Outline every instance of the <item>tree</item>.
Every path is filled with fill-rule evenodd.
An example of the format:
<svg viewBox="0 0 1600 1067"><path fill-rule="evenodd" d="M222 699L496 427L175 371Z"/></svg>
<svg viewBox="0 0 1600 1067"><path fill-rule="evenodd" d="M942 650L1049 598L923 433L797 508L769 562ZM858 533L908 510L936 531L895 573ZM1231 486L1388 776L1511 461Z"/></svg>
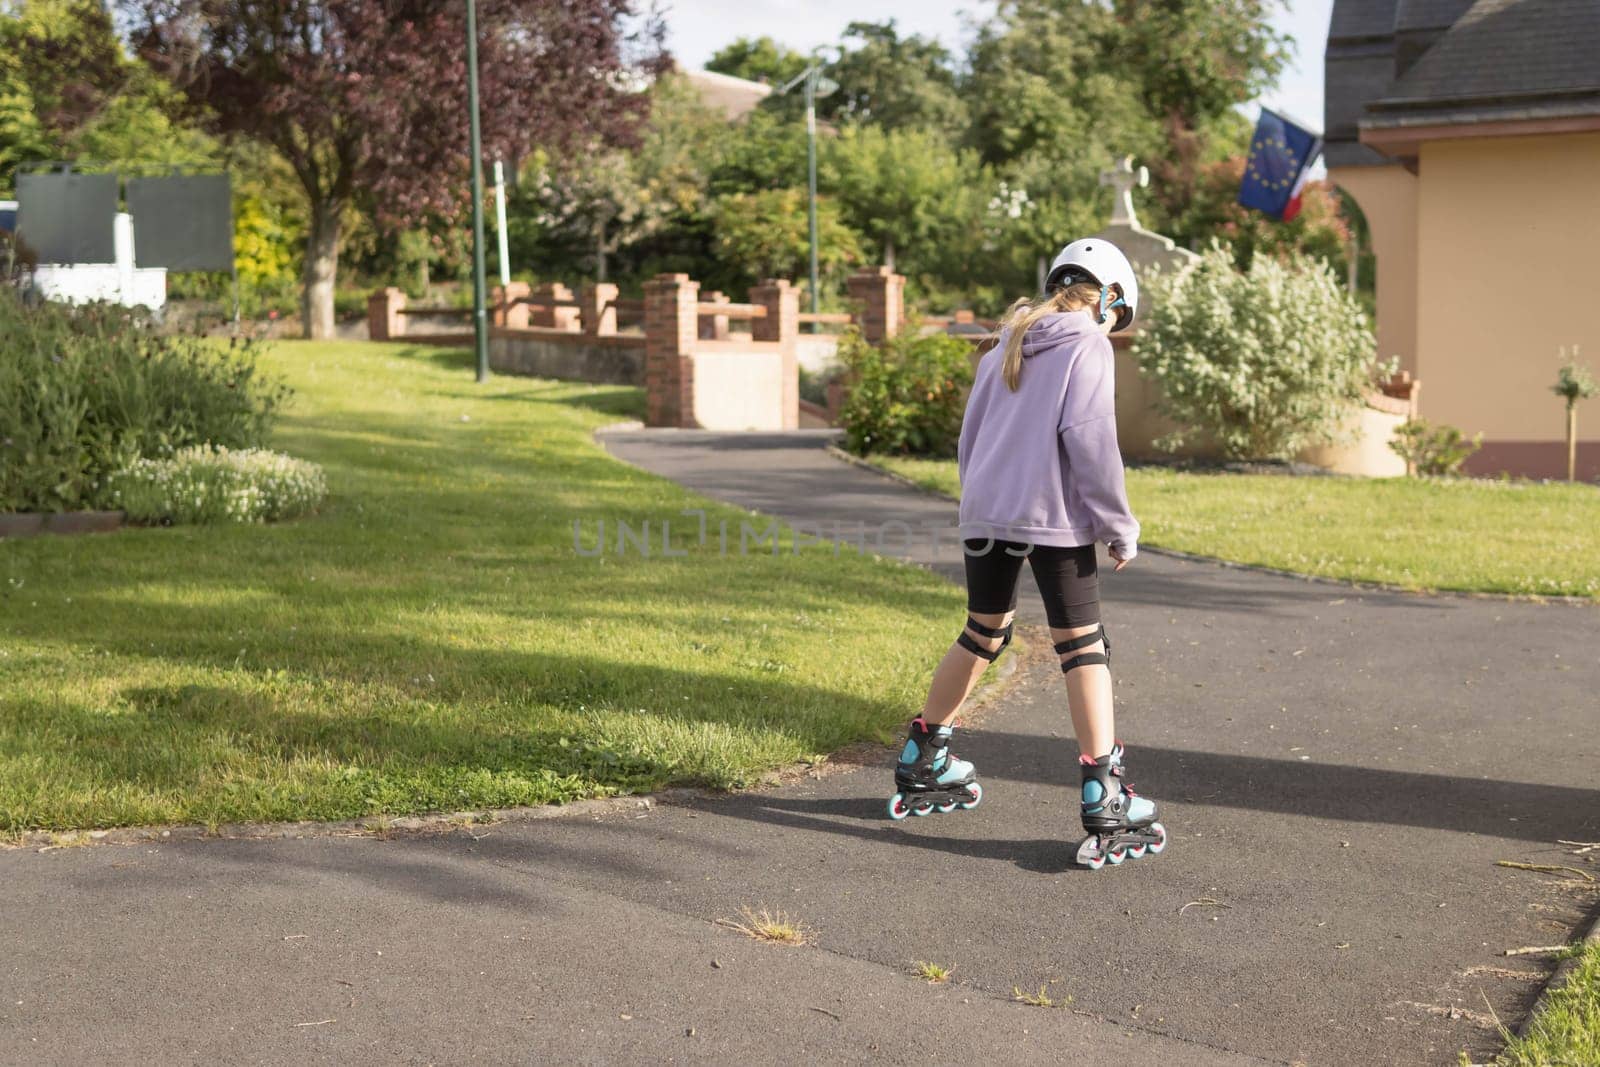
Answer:
<svg viewBox="0 0 1600 1067"><path fill-rule="evenodd" d="M705 69L752 81L764 82L779 87L795 77L812 62L803 54L781 45L767 35L757 38L739 38L717 51L705 65Z"/></svg>
<svg viewBox="0 0 1600 1067"><path fill-rule="evenodd" d="M806 191L803 187L727 196L718 203L715 218L716 248L726 267L738 268L737 280L747 285L768 278L800 278L808 273L810 242ZM846 269L862 259L859 236L841 220L838 205L830 198L820 198L818 205L818 230L819 280L824 292L831 291Z"/></svg>
<svg viewBox="0 0 1600 1067"><path fill-rule="evenodd" d="M1557 381L1551 391L1564 399L1566 404L1567 477L1568 482L1575 481L1577 433L1577 406L1580 401L1591 398L1600 393L1600 385L1586 366L1579 364L1575 358L1560 368ZM1573 357L1578 355L1577 346L1574 346ZM1564 347L1560 355L1565 356Z"/></svg>
<svg viewBox="0 0 1600 1067"><path fill-rule="evenodd" d="M1105 53L1106 41L1115 37L1116 21L1109 9L1088 0L1017 0L980 28L969 57L970 74L961 87L972 116L966 140L1003 179L1017 203L1001 217L995 266L1003 288L1015 294L1034 287L1036 258L1053 253L1067 238L1099 229L1108 213L1109 197L1099 184L1099 174L1126 153L1149 161L1165 151L1159 124L1145 111L1143 95Z"/></svg>
<svg viewBox="0 0 1600 1067"><path fill-rule="evenodd" d="M344 212L361 190L370 197L380 223L391 228L430 218L453 218L465 204L468 161L464 4L443 0L131 0L130 11L141 54L185 93L188 100L217 132L254 138L271 145L291 165L306 197L307 217L302 306L307 337L329 337L334 331L334 293ZM634 15L630 0L486 0L479 4L480 96L486 154L521 158L535 142L555 152L598 139L611 143L631 137L645 101L628 83L639 67L653 69L666 62L659 46L660 26L651 21L643 38L629 38L623 26Z"/></svg>
<svg viewBox="0 0 1600 1067"><path fill-rule="evenodd" d="M1295 250L1323 260L1342 277L1347 267L1351 237L1351 227L1343 216L1341 201L1330 181L1308 182L1303 191L1301 212L1291 221L1281 221L1238 204L1237 196L1245 166L1245 156L1235 156L1201 168L1186 213L1173 221L1173 235L1191 244L1203 247L1215 236L1231 245L1237 266L1246 270L1256 254L1280 255Z"/></svg>
<svg viewBox="0 0 1600 1067"><path fill-rule="evenodd" d="M1195 168L1214 156L1211 143L1221 136L1232 150L1240 136L1233 105L1250 99L1275 76L1284 61L1283 40L1266 21L1267 0L1110 0L1014 0L981 26L971 51L962 92L973 114L967 140L1014 185L1027 190L1039 223L1067 223L1080 204L1097 205L1096 218L1103 218L1104 195L1098 188L1098 171L1128 153L1151 167L1158 181L1152 223L1159 227L1183 211Z"/></svg>
<svg viewBox="0 0 1600 1067"><path fill-rule="evenodd" d="M710 190L715 196L786 188L805 181L807 172L807 135L804 123L765 108L760 108L751 112L736 126L710 176Z"/></svg>
<svg viewBox="0 0 1600 1067"><path fill-rule="evenodd" d="M660 231L676 217L702 208L711 169L716 163L729 128L722 116L703 105L693 87L679 76L667 74L657 79L650 93L650 115L635 149L608 148L596 142L587 150L536 160L534 181L522 183L525 192L517 198L527 203L548 237L574 239L592 259L595 275L601 282L608 278L608 260L614 253Z"/></svg>
<svg viewBox="0 0 1600 1067"><path fill-rule="evenodd" d="M818 102L819 116L838 122L870 123L888 129L932 129L956 135L966 124L966 108L957 91L957 79L951 54L940 42L917 35L900 37L894 19L884 23L852 22L845 30L837 58L827 65L826 74L839 84L839 89Z"/></svg>
<svg viewBox="0 0 1600 1067"><path fill-rule="evenodd" d="M217 147L197 131L174 122L178 103L171 89L144 67L128 58L105 9L97 0L31 0L0 16L0 187L11 186L17 167L29 163L70 162L113 167L139 163L193 163L214 160Z"/></svg>
<svg viewBox="0 0 1600 1067"><path fill-rule="evenodd" d="M1111 46L1110 65L1130 76L1150 115L1176 118L1184 129L1195 130L1269 89L1287 60L1288 38L1270 27L1269 11L1280 4L1272 0L1112 0L1113 23L1102 28L1104 44Z"/></svg>
<svg viewBox="0 0 1600 1067"><path fill-rule="evenodd" d="M927 129L884 130L872 125L845 128L837 138L824 143L828 189L836 194L845 221L883 253L883 263L907 275L923 293L943 282L958 284L971 282L963 252L977 250L982 240L985 211L997 185L993 175L970 150L955 150L943 135Z"/></svg>
<svg viewBox="0 0 1600 1067"><path fill-rule="evenodd" d="M1131 82L1139 86L1146 111L1162 125L1167 150L1150 160L1156 204L1172 219L1185 213L1201 167L1217 156L1212 147L1219 139L1231 155L1247 146L1250 130L1235 109L1271 87L1288 59L1289 38L1272 29L1268 15L1276 0L1113 0L1116 23L1113 54Z"/></svg>

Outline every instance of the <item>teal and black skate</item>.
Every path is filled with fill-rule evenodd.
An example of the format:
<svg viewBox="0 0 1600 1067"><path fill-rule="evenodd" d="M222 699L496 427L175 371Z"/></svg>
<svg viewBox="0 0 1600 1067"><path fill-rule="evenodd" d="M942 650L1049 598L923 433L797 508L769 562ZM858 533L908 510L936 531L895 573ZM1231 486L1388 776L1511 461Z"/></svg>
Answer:
<svg viewBox="0 0 1600 1067"><path fill-rule="evenodd" d="M1123 781L1123 747L1117 743L1111 752L1097 759L1080 756L1082 776L1082 823L1089 835L1078 846L1075 857L1077 864L1094 870L1163 851L1168 838L1162 824L1156 821L1157 809L1153 802L1134 793Z"/></svg>
<svg viewBox="0 0 1600 1067"><path fill-rule="evenodd" d="M957 808L970 809L978 806L982 797L982 786L977 782L974 765L950 755L949 746L952 730L950 726L931 727L919 716L912 721L908 738L895 769L896 792L888 802L888 815L897 822L911 815L925 816L935 811L947 813Z"/></svg>

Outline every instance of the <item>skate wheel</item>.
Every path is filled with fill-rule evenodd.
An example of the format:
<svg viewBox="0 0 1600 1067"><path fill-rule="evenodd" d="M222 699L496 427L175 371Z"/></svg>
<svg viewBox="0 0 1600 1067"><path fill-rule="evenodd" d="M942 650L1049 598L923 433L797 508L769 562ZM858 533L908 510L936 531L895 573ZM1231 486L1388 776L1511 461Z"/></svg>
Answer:
<svg viewBox="0 0 1600 1067"><path fill-rule="evenodd" d="M1120 865L1127 857L1127 850L1124 848L1114 848L1106 854L1105 861L1111 865Z"/></svg>
<svg viewBox="0 0 1600 1067"><path fill-rule="evenodd" d="M935 806L932 801L925 801L914 805L911 809L911 814L917 817L924 817L930 814L934 811Z"/></svg>
<svg viewBox="0 0 1600 1067"><path fill-rule="evenodd" d="M911 809L906 803L904 794L897 793L889 799L887 810L892 821L902 821L911 813Z"/></svg>
<svg viewBox="0 0 1600 1067"><path fill-rule="evenodd" d="M1150 854L1158 854L1163 851L1167 843L1167 836L1164 827L1159 822L1151 824L1149 831L1157 835L1158 840L1149 844L1148 849Z"/></svg>
<svg viewBox="0 0 1600 1067"><path fill-rule="evenodd" d="M981 801L983 794L983 790L980 784L976 782L972 782L965 787L970 799L959 802L959 806L965 810L970 810L978 806Z"/></svg>
<svg viewBox="0 0 1600 1067"><path fill-rule="evenodd" d="M1100 870L1107 864L1107 857L1103 854L1098 854L1087 859L1086 864L1089 870Z"/></svg>
<svg viewBox="0 0 1600 1067"><path fill-rule="evenodd" d="M1128 849L1128 858L1133 859L1141 858L1146 855L1147 845L1143 843L1130 845Z"/></svg>
<svg viewBox="0 0 1600 1067"><path fill-rule="evenodd" d="M953 812L960 805L960 801L953 799L940 802L937 806L938 812L942 814Z"/></svg>

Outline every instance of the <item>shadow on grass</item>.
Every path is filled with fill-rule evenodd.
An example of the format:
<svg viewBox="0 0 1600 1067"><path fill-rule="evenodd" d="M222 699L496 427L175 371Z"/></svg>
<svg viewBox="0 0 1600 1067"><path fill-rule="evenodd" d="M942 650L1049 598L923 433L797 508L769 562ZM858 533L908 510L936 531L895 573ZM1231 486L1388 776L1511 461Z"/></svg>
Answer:
<svg viewBox="0 0 1600 1067"><path fill-rule="evenodd" d="M797 680L614 661L604 656L476 649L311 630L304 635L311 656L338 647L341 662L303 663L276 683L251 670L234 683L127 686L114 710L47 696L12 698L3 703L9 732L33 741L11 755L26 759L32 749L51 766L55 789L67 793L89 782L98 793L183 794L186 820L305 817L327 818L570 800L607 788L635 792L676 785L726 785L766 769L759 754L775 745L814 753L876 734L903 715L900 707ZM13 808L10 829L59 826L46 812L74 810L60 792L37 809ZM71 751L43 751L50 737L72 737ZM302 686L327 684L330 698L308 700ZM282 793L293 788L308 796L287 804ZM223 659L223 655L183 657L188 662ZM724 728L700 735L693 724ZM349 682L367 691L353 697Z"/></svg>
<svg viewBox="0 0 1600 1067"><path fill-rule="evenodd" d="M490 380L481 384L473 383L476 363L472 347L448 347L396 344L392 354L405 359L431 364L449 371L461 378L461 383L474 391L441 389L436 386L430 391L435 395L463 399L556 404L588 409L605 415L623 418L643 418L644 396L642 386L635 386L540 378L492 372ZM516 381L536 388L550 382L574 390L584 390L556 396L543 395L525 388L512 392L496 389L507 381Z"/></svg>

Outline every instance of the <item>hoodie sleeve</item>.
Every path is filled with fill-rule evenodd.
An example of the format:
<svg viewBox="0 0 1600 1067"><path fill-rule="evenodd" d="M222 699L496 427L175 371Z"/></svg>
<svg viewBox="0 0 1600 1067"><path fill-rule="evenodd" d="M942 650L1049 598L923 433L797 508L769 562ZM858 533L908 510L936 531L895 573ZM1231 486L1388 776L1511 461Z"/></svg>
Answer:
<svg viewBox="0 0 1600 1067"><path fill-rule="evenodd" d="M958 440L958 482L964 484L973 441L976 439L982 419L982 397L987 387L986 380L989 363L995 352L1003 352L1004 336L1001 342L982 357L966 402L961 429Z"/></svg>
<svg viewBox="0 0 1600 1067"><path fill-rule="evenodd" d="M1090 339L1069 372L1058 430L1067 456L1066 488L1082 500L1093 522L1096 540L1106 543L1123 560L1136 556L1140 525L1131 512L1126 495L1123 466L1118 445L1115 416L1114 357L1109 339L1100 334Z"/></svg>

